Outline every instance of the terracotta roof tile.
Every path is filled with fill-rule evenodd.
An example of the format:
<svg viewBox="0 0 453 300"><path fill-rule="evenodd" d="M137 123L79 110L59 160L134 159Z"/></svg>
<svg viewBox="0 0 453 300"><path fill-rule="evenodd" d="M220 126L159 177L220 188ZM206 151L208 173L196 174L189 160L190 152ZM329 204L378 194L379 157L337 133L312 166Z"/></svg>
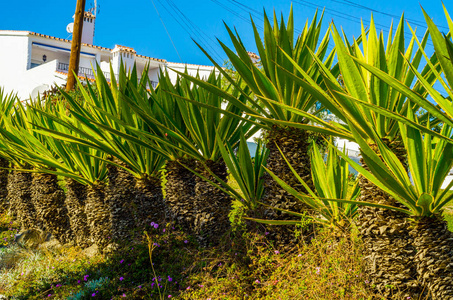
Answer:
<svg viewBox="0 0 453 300"><path fill-rule="evenodd" d="M133 48L120 45L115 45L114 51L117 48L124 51L129 52L136 53L136 52Z"/></svg>
<svg viewBox="0 0 453 300"><path fill-rule="evenodd" d="M156 61L166 63L164 62L168 62L167 61L163 59L159 59L155 58L142 55L140 55L136 54L136 57L145 58L143 59L148 59Z"/></svg>
<svg viewBox="0 0 453 300"><path fill-rule="evenodd" d="M85 80L88 79L88 81L93 82L95 82L95 79L94 78L84 77L86 76L81 76L79 74L78 78L81 80ZM56 73L67 76L69 74L64 72L59 71L55 71Z"/></svg>
<svg viewBox="0 0 453 300"><path fill-rule="evenodd" d="M200 67L215 68L214 66L204 65L191 64L187 63L182 63L172 62L168 62L171 64L184 65L193 66Z"/></svg>
<svg viewBox="0 0 453 300"><path fill-rule="evenodd" d="M86 17L95 18L94 14L88 11L85 11L84 13L84 17Z"/></svg>
<svg viewBox="0 0 453 300"><path fill-rule="evenodd" d="M257 54L253 52L247 51L248 55L253 59L260 59L260 58Z"/></svg>
<svg viewBox="0 0 453 300"><path fill-rule="evenodd" d="M71 41L66 39L59 38L51 36L38 33L33 32L29 32L29 34L40 37L42 37L50 39L64 42L71 43ZM90 44L82 43L83 46L85 46L102 50L111 51L112 51L112 49L99 46L92 45Z"/></svg>

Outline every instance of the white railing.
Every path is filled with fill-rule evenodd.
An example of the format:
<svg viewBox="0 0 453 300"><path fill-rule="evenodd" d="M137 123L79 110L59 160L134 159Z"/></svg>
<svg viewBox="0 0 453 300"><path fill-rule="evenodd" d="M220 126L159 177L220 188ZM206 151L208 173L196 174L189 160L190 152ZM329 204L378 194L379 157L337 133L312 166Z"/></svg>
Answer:
<svg viewBox="0 0 453 300"><path fill-rule="evenodd" d="M81 76L87 76L92 78L96 77L95 76L93 72L93 69L84 67L79 67L79 70L78 75ZM58 62L57 66L57 70L59 71L63 71L68 72L69 68L69 64ZM108 80L110 80L110 72L107 72L103 71L104 77ZM154 81L150 81L152 86L155 90L156 86L157 88L158 82ZM115 77L118 81L118 76L119 75L115 74Z"/></svg>

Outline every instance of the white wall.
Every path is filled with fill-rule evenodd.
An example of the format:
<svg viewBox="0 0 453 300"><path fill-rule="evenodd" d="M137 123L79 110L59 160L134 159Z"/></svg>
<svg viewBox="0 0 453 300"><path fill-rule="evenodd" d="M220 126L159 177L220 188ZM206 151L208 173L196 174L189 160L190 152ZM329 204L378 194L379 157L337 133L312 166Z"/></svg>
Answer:
<svg viewBox="0 0 453 300"><path fill-rule="evenodd" d="M187 64L169 62L166 64L166 68L170 77L171 82L176 82L178 75L174 70L181 72L185 72L186 66L187 68L188 74L192 76L197 76L197 71L201 78L207 78L210 74L214 68L213 66L203 66ZM219 74L218 70L216 73Z"/></svg>
<svg viewBox="0 0 453 300"><path fill-rule="evenodd" d="M57 78L55 71L56 70L58 61L57 60L53 60L32 69L28 70L15 79L14 83L10 85L13 90L17 92L19 98L23 100L36 97L38 92L41 93L56 84L59 85L65 84L66 80Z"/></svg>
<svg viewBox="0 0 453 300"><path fill-rule="evenodd" d="M28 37L22 33L18 33L17 35L0 35L0 87L4 87L7 93L13 91L12 85L19 78L21 74L27 70L30 43Z"/></svg>

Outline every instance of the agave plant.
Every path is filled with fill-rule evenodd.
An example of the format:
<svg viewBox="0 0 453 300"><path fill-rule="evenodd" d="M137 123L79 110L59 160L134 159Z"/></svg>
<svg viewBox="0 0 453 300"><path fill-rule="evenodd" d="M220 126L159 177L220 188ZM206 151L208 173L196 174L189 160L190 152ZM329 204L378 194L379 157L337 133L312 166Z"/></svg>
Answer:
<svg viewBox="0 0 453 300"><path fill-rule="evenodd" d="M10 160L6 158L3 153L0 157L0 212L7 210L9 205L7 197L8 195L8 183ZM0 87L0 115L1 117L0 122L0 126L3 126L5 118L10 118L14 103L18 101L17 97L14 93L9 94L5 94L5 91Z"/></svg>
<svg viewBox="0 0 453 300"><path fill-rule="evenodd" d="M451 166L451 131L453 111L451 109L451 83L453 82L452 43L448 36L443 36L426 13L424 12L429 32L432 38L439 64L431 59L423 52L428 61L426 66L443 87L448 97L445 97L433 87L432 82L426 79L423 73L419 73L416 65L410 64L412 71L436 103L432 103L415 90L407 86L375 67L362 63L361 65L375 76L416 103L420 105L444 125L440 136L435 133L423 135L412 126L408 126L408 121L417 121L412 113L408 112L409 116L403 120L405 125L399 125L409 156L409 168L412 180L405 183L404 190L398 190L399 202L410 208L410 213L413 217L414 224L411 232L417 252L415 259L418 278L421 284L426 284L433 299L443 299L450 298L453 292L453 285L449 252L452 246L450 242L451 234L441 216L441 212L451 198L448 191L452 186L451 182L444 191L441 187ZM384 159L388 169L377 170L372 168L374 179L389 188L389 183L395 178L384 178L391 168L392 176L399 176L400 183L408 179L405 173L395 175L400 171L396 162L390 161L392 157ZM450 30L453 30L453 23L444 6ZM394 185L393 196L397 192ZM384 151L382 146L377 150ZM442 70L445 77L441 76ZM397 116L401 120L403 116Z"/></svg>
<svg viewBox="0 0 453 300"><path fill-rule="evenodd" d="M450 241L452 233L448 230L447 225L441 214L446 205L452 200L453 196L449 191L453 186L453 181L443 190L442 185L453 165L452 144L444 139L423 134L418 130L400 123L400 130L404 147L407 151L408 171L392 150L383 143L376 133L375 138L376 145L371 145L357 134L357 141L360 145L363 159L368 167L369 171L343 155L361 174L371 182L396 199L405 208L382 206L411 216L412 224L410 233L417 251L412 264L416 266L419 283L426 286L433 299L447 299L452 296L453 290L452 266L451 249L453 245ZM445 136L451 136L451 126L444 124L441 133ZM376 229L382 231L392 229L391 219L388 223ZM409 110L406 116L416 122L415 114ZM398 272L405 272L404 268Z"/></svg>
<svg viewBox="0 0 453 300"><path fill-rule="evenodd" d="M25 127L26 123L20 110L21 106L18 108L13 108L14 114L11 118L3 117L2 127L0 129L2 133L1 139L5 155L10 158L14 169L8 179L8 199L10 212L18 221L23 229L31 229L29 228L43 229L43 222L37 215L36 208L32 200L32 180L31 165L20 157L15 155L14 151L11 151L11 146L17 143L24 143L21 139L19 132L26 131Z"/></svg>
<svg viewBox="0 0 453 300"><path fill-rule="evenodd" d="M225 164L221 159L221 152L215 139L219 138L228 142L235 147L238 143L241 132L248 137L258 130L253 128L253 122L248 118L241 117L242 110L230 104L220 113L222 98L203 89L195 86L191 87L190 82L180 78L174 87L170 82L168 76L161 74L159 88L151 97L154 101L154 109L141 97L137 103L128 102L139 116L149 127L154 128L153 135L143 136L152 141L153 148L165 153L169 160L166 166L166 202L172 217L194 229L200 243L204 245L217 242L219 238L229 227L228 212L231 206L231 198L221 191L210 185L206 180L190 177L194 174L183 166L194 169L204 176L211 179L210 170L221 180L227 180L227 170ZM208 83L220 88L222 79L213 72L207 80ZM183 198L179 197L182 191L187 191Z"/></svg>
<svg viewBox="0 0 453 300"><path fill-rule="evenodd" d="M292 60L293 64L300 73L300 77L292 76L296 81L322 102L330 102L336 109L332 111L345 123L341 124L332 121L328 129L335 135L345 137L350 140L356 139L351 127L355 126L357 132L371 144L374 144L374 132L396 153L403 164L405 164L406 156L399 131L398 121L403 121L406 125L433 134L437 134L429 128L404 117L409 109L416 110L420 108L421 102L412 102L413 98L393 88L389 82L384 81L367 70L373 67L407 88L411 87L416 94L423 98L429 93L421 80L414 75L413 68L419 68L425 45L428 39L427 32L415 52L416 38L413 37L406 49L404 39L404 24L402 18L394 35L390 34L385 48L383 34L377 34L373 21L367 36L364 28L362 36L363 51L354 43L352 48L347 40L343 41L341 36L334 26L332 32L338 55L341 79L331 72L312 54L324 76L324 87L318 84ZM415 249L409 236L408 223L404 214L387 210L383 210L368 206L359 207L358 223L366 246L365 258L372 283L385 295L418 296L422 291L415 280L416 271L412 264ZM360 201L397 206L397 201L375 186L364 177L360 177L361 194ZM428 65L423 68L421 77L432 85L436 80L435 72ZM421 122L427 122L431 115L425 113L417 119ZM429 60L435 65L438 59L434 55ZM289 107L287 107L295 113L304 114ZM379 230L375 228L387 228L387 230ZM393 225L390 227L382 227L389 224ZM404 274L398 270L405 270ZM437 65L434 69L441 68Z"/></svg>
<svg viewBox="0 0 453 300"><path fill-rule="evenodd" d="M264 193L264 180L263 176L266 163L269 154L269 150L263 145L262 141L258 141L253 158L252 157L246 140L243 133L241 133L239 145L237 148L233 148L228 142L226 143L218 137L216 138L222 157L228 169L230 176L234 178L237 184L238 190L226 180L216 175L210 168L206 168L207 173L211 176L205 176L205 174L198 173L196 169L193 169L188 166L184 166L189 170L205 181L227 194L238 202L244 208L246 216L256 218L261 216L260 202Z"/></svg>
<svg viewBox="0 0 453 300"><path fill-rule="evenodd" d="M112 237L116 242L125 240L130 237L131 232L137 225L141 228L153 221L159 223L165 219L165 210L161 188L160 170L165 162L165 158L146 147L135 144L107 131L93 127L87 118L91 118L98 122L134 136L134 133L115 123L107 116L113 116L118 122L122 122L146 131L147 125L143 123L123 101L123 97L139 96L148 97L146 69L138 82L135 67L128 77L122 67L118 82L113 78L111 86L103 75L98 75L95 82L97 93L93 90L92 86L88 84L86 92L82 92L85 105L81 105L67 93L63 94L73 110L74 119L72 124L65 123L68 127L77 132L88 141L88 145L96 145L96 148L110 156L112 163L107 165L108 171L109 184L107 200L109 204L112 229ZM80 142L79 139L72 142Z"/></svg>
<svg viewBox="0 0 453 300"><path fill-rule="evenodd" d="M70 225L74 235L73 239L79 246L86 247L95 242L101 250L110 242L110 232L109 211L105 202L104 191L105 187L104 180L106 176L105 159L96 159L104 155L98 150L85 146L56 139L42 132L58 132L64 135L80 138L76 133L55 121L73 118L67 114L66 105L62 103L48 104L44 107L38 103L27 107L27 114L33 114L32 123L28 125L32 127L32 131L23 130L19 132L3 132L3 134L15 139L15 144L11 143L11 151L17 156L35 167L34 173L49 174L40 176L36 179L37 183L50 182L54 190L51 194L47 195L39 193L46 188L41 187L35 193L42 209L42 216L51 231L58 238L62 238L61 230L57 227L62 225L66 207ZM68 197L62 199L57 187L57 174L67 178ZM87 185L86 194L80 184Z"/></svg>
<svg viewBox="0 0 453 300"><path fill-rule="evenodd" d="M64 192L58 183L57 175L53 174L38 172L31 172L32 183L30 187L31 197L31 202L35 209L37 221L43 224L44 228L48 230L63 244L69 242L72 234L66 206L65 205L65 196ZM41 121L30 109L26 109L20 102L17 106L15 114L16 126L7 125L5 129L8 133L2 132L10 137L10 150L14 152L19 152L24 148L30 149L39 155L39 153L44 153L49 156L54 154L51 147L47 144L45 139L34 133L32 123L37 123ZM34 167L34 169L44 169L55 170L54 166L49 166L43 163L39 166L25 155L21 154L15 156L20 157L29 165ZM39 99L34 105L40 105Z"/></svg>
<svg viewBox="0 0 453 300"><path fill-rule="evenodd" d="M166 170L166 203L170 215L189 230L196 228L201 244L207 244L210 236L215 241L228 226L228 210L231 204L230 199L202 180L195 179L194 175L181 164L188 165L195 169L208 167L225 180L227 176L226 168L223 162L219 161L221 154L215 141L217 136L229 141L234 145L238 143L241 131L251 136L255 131L249 119L241 117L242 110L232 105L228 105L223 115L218 111L195 105L190 101L200 103L205 106L219 109L223 99L197 87L193 87L186 79L178 79L176 85L172 84L168 75L161 72L159 88L147 91L130 82L133 79L125 77L125 84L119 84L119 89L102 87L114 96L103 105L99 96L86 94L85 97L90 107L90 112L68 98L74 108L70 112L84 127L77 129L76 123L72 124L59 120L60 123L81 135L85 135L85 140L82 144L93 147L115 156L123 162L137 165L137 152L126 155L127 147L135 147L140 150L159 155L167 159ZM221 78L214 73L207 79L210 84L220 86ZM108 105L116 105L125 112L114 115L112 108L106 109ZM142 155L143 167L150 168ZM59 136L73 142L75 138ZM186 97L189 101L184 101L180 99ZM207 175L205 169L199 171ZM122 91L121 86L128 86ZM132 167L127 171L134 172Z"/></svg>
<svg viewBox="0 0 453 300"><path fill-rule="evenodd" d="M266 169L282 188L317 212L316 217L312 220L320 223L324 226L335 230L343 234L349 231L349 226L357 214L357 209L356 200L360 194L360 190L358 178L351 182L349 165L347 161L338 157L337 152L332 144L329 145L326 159L314 143L310 150L310 155L312 167L312 182L315 184L313 189L309 187L306 181L301 178L287 160L288 166L299 181L299 186L304 188L302 193L294 187L289 185L279 178L270 170ZM299 217L299 221L285 221L281 222L277 221L269 223L269 220L255 220L266 224L280 225L289 223L298 224L302 218L307 217L303 214L289 211L282 211ZM347 155L346 151L343 155Z"/></svg>
<svg viewBox="0 0 453 300"><path fill-rule="evenodd" d="M330 27L322 37L321 33L322 18L316 13L309 25L307 22L301 34L295 38L292 8L286 25L283 19L279 22L275 14L273 26L266 14L264 20L264 40L262 40L258 31L252 20L255 40L260 58L260 66L255 65L246 50L239 36L226 26L234 47L235 52L220 41L220 43L237 73L253 93L253 97L246 95L247 105L241 102L235 97L202 81L190 78L194 83L220 95L231 103L242 109L246 113L262 120L260 127L266 132L267 147L270 151L267 166L278 176L290 184L297 184L297 180L288 167L278 150L278 146L300 175L312 189L310 160L308 154L310 132L306 129L311 129L309 122L312 118L321 121L310 115L318 112L319 104L316 99L291 77L299 73L291 60L312 77L315 82L322 84L322 76L310 53L310 49L316 52L317 58L325 62L326 68L332 68L332 72L338 75L339 67L333 67L334 51L329 52L328 47L330 39ZM273 207L278 206L285 209L301 212L308 207L282 189L269 175L265 174L265 193L263 201ZM280 227L280 232L270 233L283 245L287 244L293 238L287 233L293 229ZM283 218L279 210L267 209L264 213L267 219ZM283 108L275 103L282 104L306 112L306 116L301 116ZM216 64L223 75L236 89L241 90L240 86L224 71ZM283 55L279 49L283 49L289 56ZM336 110L326 102L329 109ZM210 56L202 49L208 57Z"/></svg>

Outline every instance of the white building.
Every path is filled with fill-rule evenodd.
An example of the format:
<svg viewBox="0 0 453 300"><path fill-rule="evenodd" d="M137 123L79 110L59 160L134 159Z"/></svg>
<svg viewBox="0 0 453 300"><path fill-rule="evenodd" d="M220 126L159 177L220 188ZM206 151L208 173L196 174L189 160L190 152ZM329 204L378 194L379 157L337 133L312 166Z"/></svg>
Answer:
<svg viewBox="0 0 453 300"><path fill-rule="evenodd" d="M52 86L66 84L71 46L70 40L50 36L28 31L0 30L0 87L4 88L6 92L17 92L19 98L23 100L36 97L40 93L49 90ZM94 78L93 69L97 62L108 79L110 76L110 63L112 66L114 74L118 75L121 59L126 67L130 69L135 63L139 77L147 64L149 68L149 76L153 85L157 85L159 69L167 69L172 79L176 79L177 74L169 68L183 72L187 66L188 74L195 75L198 71L200 76L204 77L210 74L215 67L208 66L174 63L165 60L137 54L133 48L117 45L112 49L93 45L95 26L95 16L89 12L85 12L82 39L82 44L79 67L79 77L83 79L87 76L90 80Z"/></svg>

